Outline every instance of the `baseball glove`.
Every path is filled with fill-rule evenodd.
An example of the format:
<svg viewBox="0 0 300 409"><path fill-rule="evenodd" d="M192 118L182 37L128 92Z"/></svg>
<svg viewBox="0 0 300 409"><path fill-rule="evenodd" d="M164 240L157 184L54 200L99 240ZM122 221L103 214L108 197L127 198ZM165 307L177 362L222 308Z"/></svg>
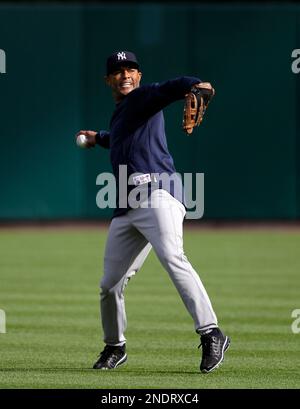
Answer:
<svg viewBox="0 0 300 409"><path fill-rule="evenodd" d="M188 94L185 95L184 109L183 114L183 129L187 134L191 134L195 126L199 126L203 119L204 114L210 101L215 94L215 90L207 83L201 83L193 86Z"/></svg>

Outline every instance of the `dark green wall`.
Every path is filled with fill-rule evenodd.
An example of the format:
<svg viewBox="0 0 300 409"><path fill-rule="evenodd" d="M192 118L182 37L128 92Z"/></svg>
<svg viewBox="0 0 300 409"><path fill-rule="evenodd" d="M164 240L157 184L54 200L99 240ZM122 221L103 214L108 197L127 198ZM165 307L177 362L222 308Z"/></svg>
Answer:
<svg viewBox="0 0 300 409"><path fill-rule="evenodd" d="M75 147L73 136L80 129L106 129L114 106L110 92L103 82L105 58L118 48L136 51L142 66L143 82L155 82L182 75L195 75L212 82L216 89L216 97L211 104L201 127L188 137L181 131L182 102L177 102L165 110L166 126L169 145L179 172L205 172L205 218L272 218L295 219L300 217L299 95L300 72L297 76L291 70L291 54L293 49L300 48L300 7L274 5L256 6L152 4L87 5L83 6L41 5L0 5L0 48L6 51L7 73L0 76L0 219L104 218L111 215L111 210L98 210L94 199L99 188L94 183L99 172L110 171L109 152L98 148L87 151Z"/></svg>

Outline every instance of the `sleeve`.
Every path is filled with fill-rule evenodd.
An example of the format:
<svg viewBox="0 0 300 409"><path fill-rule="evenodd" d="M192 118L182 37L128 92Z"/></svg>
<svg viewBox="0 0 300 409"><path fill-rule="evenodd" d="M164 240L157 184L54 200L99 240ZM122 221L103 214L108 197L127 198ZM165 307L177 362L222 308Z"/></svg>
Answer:
<svg viewBox="0 0 300 409"><path fill-rule="evenodd" d="M184 98L186 94L190 91L191 87L196 84L202 82L199 78L195 77L182 77L166 81L161 83L149 85L152 87L153 99L157 98L167 100L171 100L171 102Z"/></svg>
<svg viewBox="0 0 300 409"><path fill-rule="evenodd" d="M144 114L147 116L151 116L158 112L173 102L184 98L186 94L190 91L191 87L196 84L202 82L198 77L189 77L185 76L166 81L161 83L155 83L139 87L135 90L130 95L135 111L140 114Z"/></svg>
<svg viewBox="0 0 300 409"><path fill-rule="evenodd" d="M100 145L101 146L106 149L109 149L110 145L109 136L110 136L109 132L102 130L96 134L96 144Z"/></svg>

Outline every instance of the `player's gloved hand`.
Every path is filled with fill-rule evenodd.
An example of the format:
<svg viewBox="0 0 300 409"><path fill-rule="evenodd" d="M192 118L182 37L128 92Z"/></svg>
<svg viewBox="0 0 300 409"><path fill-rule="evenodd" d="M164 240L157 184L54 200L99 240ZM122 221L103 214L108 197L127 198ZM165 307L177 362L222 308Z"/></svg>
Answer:
<svg viewBox="0 0 300 409"><path fill-rule="evenodd" d="M75 141L79 135L82 134L86 136L87 140L85 147L88 148L95 147L96 143L96 137L97 133L96 131L86 130L80 130L75 136Z"/></svg>
<svg viewBox="0 0 300 409"><path fill-rule="evenodd" d="M209 82L203 82L194 85L189 93L185 97L183 117L183 129L186 133L191 134L195 126L199 126L203 119L204 114L210 101L215 94L215 90Z"/></svg>

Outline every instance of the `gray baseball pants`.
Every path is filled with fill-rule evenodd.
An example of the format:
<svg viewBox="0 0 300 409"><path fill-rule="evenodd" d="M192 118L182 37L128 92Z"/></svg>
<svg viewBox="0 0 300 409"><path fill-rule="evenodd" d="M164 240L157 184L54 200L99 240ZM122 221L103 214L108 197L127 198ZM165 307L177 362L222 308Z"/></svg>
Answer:
<svg viewBox="0 0 300 409"><path fill-rule="evenodd" d="M158 188L151 194L151 198L139 208L129 210L126 214L112 219L107 240L104 259L104 274L100 284L101 290L101 313L104 336L104 343L111 345L122 345L126 340L124 334L127 324L124 299L124 290L128 281L141 267L152 247L163 266L168 272L186 307L193 319L196 332L200 334L213 327L217 327L217 319L206 291L199 277L184 254L183 245L183 221L185 214L185 209L183 205L166 191Z"/></svg>

